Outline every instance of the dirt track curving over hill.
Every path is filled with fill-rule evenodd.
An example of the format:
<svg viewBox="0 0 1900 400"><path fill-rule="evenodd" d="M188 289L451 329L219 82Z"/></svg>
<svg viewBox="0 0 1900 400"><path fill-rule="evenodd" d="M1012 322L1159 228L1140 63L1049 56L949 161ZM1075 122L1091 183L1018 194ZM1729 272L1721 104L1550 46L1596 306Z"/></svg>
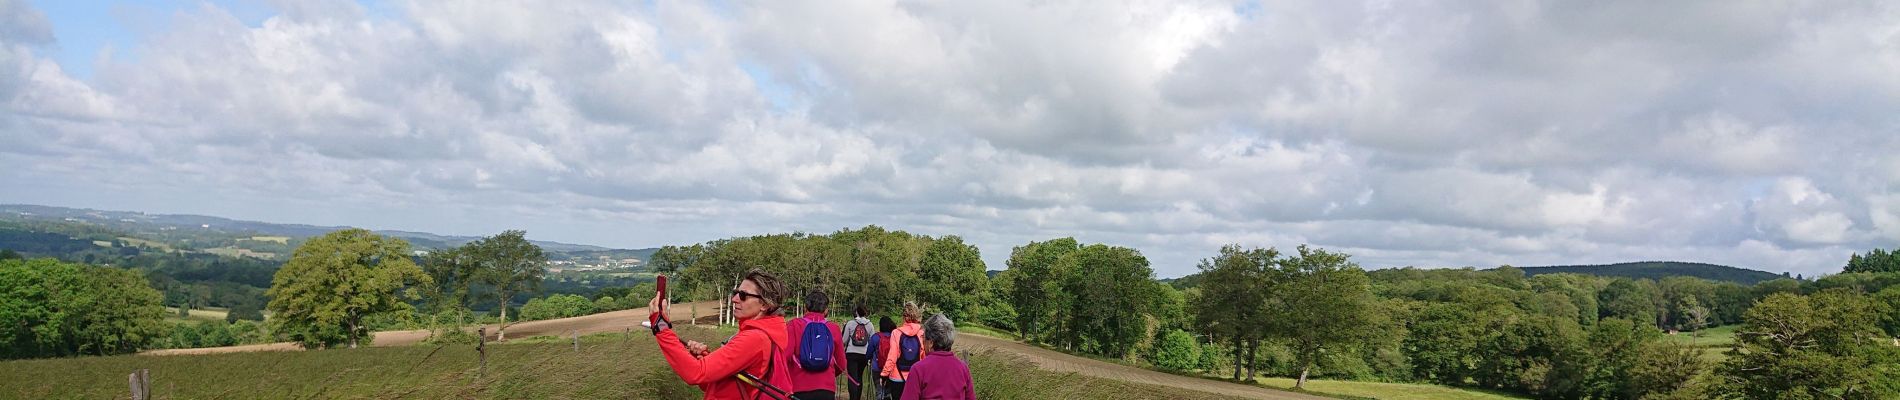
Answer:
<svg viewBox="0 0 1900 400"><path fill-rule="evenodd" d="M1099 378L1169 387L1249 398L1283 400L1318 400L1327 398L1228 382L1175 375L1071 355L1010 340L967 333L958 335L958 352L994 350L1014 355L1043 369L1057 372L1072 373ZM543 335L566 336L576 330L582 335L607 332L622 332L630 328L637 328L645 318L644 308L639 308L570 318L525 322L509 325L508 334L510 338L524 338ZM144 355L178 355L265 351L301 351L300 347L290 343L267 344L191 349L158 350L140 353ZM376 332L372 346L404 346L419 343L429 335L426 330ZM710 323L717 318L717 301L674 305L667 314L673 321L684 321L691 316L691 306L698 305L702 322ZM489 335L493 341L495 325L488 325Z"/></svg>
<svg viewBox="0 0 1900 400"><path fill-rule="evenodd" d="M1033 346L1016 341L960 332L955 343L959 353L969 351L995 350L1013 354L1046 370L1071 373L1114 380L1186 389L1247 398L1274 399L1324 400L1329 398L1221 381L1176 375L1081 357Z"/></svg>

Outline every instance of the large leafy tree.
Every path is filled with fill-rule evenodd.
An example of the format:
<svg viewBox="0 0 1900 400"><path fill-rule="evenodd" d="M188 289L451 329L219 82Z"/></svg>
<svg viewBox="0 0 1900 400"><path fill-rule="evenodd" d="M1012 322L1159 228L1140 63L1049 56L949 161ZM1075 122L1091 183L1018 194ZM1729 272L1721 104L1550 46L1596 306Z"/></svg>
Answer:
<svg viewBox="0 0 1900 400"><path fill-rule="evenodd" d="M1402 350L1409 358L1418 377L1442 384L1461 385L1474 374L1479 358L1475 350L1486 335L1482 313L1472 311L1467 305L1453 303L1433 303L1425 306L1408 321L1409 334L1402 345Z"/></svg>
<svg viewBox="0 0 1900 400"><path fill-rule="evenodd" d="M478 266L463 247L432 250L423 259L422 267L425 273L431 277L431 290L427 290L425 300L433 313L455 312L459 319L472 300L472 291L477 279L479 271Z"/></svg>
<svg viewBox="0 0 1900 400"><path fill-rule="evenodd" d="M17 259L0 259L0 358L29 358L88 354L103 355L136 351L164 333L162 295L148 285L146 280L138 271L60 262L50 258L25 260Z"/></svg>
<svg viewBox="0 0 1900 400"><path fill-rule="evenodd" d="M502 323L497 333L498 340L506 340L505 330L508 325L507 309L516 294L531 294L540 290L542 281L547 271L547 260L542 248L525 240L525 232L518 230L508 230L496 235L483 238L468 244L461 250L476 266L475 276L478 281L487 285L494 291Z"/></svg>
<svg viewBox="0 0 1900 400"><path fill-rule="evenodd" d="M404 240L381 236L362 229L345 229L308 240L294 251L290 260L276 272L267 294L271 299L267 307L273 314L271 321L277 331L307 348L330 347L345 344L353 348L370 340L370 332L363 319L372 314L413 310L404 300L420 298L417 286L429 284L430 278L410 259L410 245Z"/></svg>
<svg viewBox="0 0 1900 400"><path fill-rule="evenodd" d="M1302 388L1313 368L1327 352L1339 352L1354 344L1365 342L1389 328L1389 321L1372 294L1369 280L1363 271L1345 255L1302 245L1298 247L1298 256L1280 259L1272 276L1271 292L1267 298L1264 322L1271 336L1284 340L1292 352L1300 372L1295 387Z"/></svg>
<svg viewBox="0 0 1900 400"><path fill-rule="evenodd" d="M948 236L935 239L925 250L917 273L919 301L942 311L954 320L963 321L975 307L983 294L988 290L988 279L985 274L985 266L976 247L965 243L958 236Z"/></svg>
<svg viewBox="0 0 1900 400"><path fill-rule="evenodd" d="M1876 325L1881 307L1864 295L1848 289L1832 289L1808 297L1782 293L1766 297L1744 315L1744 325L1737 331L1736 340L1719 370L1727 381L1723 386L1727 394L1744 398L1781 398L1889 399L1900 397L1900 349L1889 344L1886 336Z"/></svg>
<svg viewBox="0 0 1900 400"><path fill-rule="evenodd" d="M1240 379L1245 359L1242 354L1252 344L1257 344L1264 333L1262 321L1270 273L1279 259L1279 252L1274 249L1244 249L1237 245L1222 246L1219 256L1202 261L1199 265L1201 279L1200 292L1191 307L1201 312L1195 313L1195 324L1212 338L1232 342L1234 379Z"/></svg>
<svg viewBox="0 0 1900 400"><path fill-rule="evenodd" d="M1141 341L1146 339L1148 320L1153 317L1153 306L1161 295L1160 283L1154 281L1147 259L1134 249L1095 244L1065 255L1057 261L1054 269L1060 272L1056 334L1053 341L1075 350L1110 357L1127 357Z"/></svg>
<svg viewBox="0 0 1900 400"><path fill-rule="evenodd" d="M1661 332L1645 321L1632 321L1619 318L1608 318L1598 322L1590 333L1588 340L1589 346L1601 356L1591 367L1586 378L1586 394L1596 398L1636 399L1642 395L1641 388L1632 381L1631 372L1640 363L1644 362L1644 348L1661 337Z"/></svg>
<svg viewBox="0 0 1900 400"><path fill-rule="evenodd" d="M1666 304L1662 292L1652 280L1620 278L1613 281L1598 294L1601 316L1605 318L1613 317L1636 321L1642 321L1659 327L1666 316Z"/></svg>
<svg viewBox="0 0 1900 400"><path fill-rule="evenodd" d="M1016 325L1024 336L1033 342L1038 338L1053 310L1051 299L1058 280L1054 270L1056 261L1069 253L1079 250L1080 246L1074 238L1061 238L1043 242L1034 242L1014 248L1007 264L1010 270L1016 271L1011 303L1017 312Z"/></svg>

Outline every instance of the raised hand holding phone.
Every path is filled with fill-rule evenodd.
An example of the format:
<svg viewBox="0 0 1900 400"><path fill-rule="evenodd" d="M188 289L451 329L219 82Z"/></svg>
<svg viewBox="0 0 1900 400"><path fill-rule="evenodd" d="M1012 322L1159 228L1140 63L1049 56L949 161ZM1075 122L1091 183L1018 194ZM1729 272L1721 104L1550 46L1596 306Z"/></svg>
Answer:
<svg viewBox="0 0 1900 400"><path fill-rule="evenodd" d="M643 321L641 325L652 329L657 321L664 321L666 318L665 310L667 305L666 290L666 275L659 275L656 279L656 293L653 299L649 303L647 310L649 314L649 321Z"/></svg>

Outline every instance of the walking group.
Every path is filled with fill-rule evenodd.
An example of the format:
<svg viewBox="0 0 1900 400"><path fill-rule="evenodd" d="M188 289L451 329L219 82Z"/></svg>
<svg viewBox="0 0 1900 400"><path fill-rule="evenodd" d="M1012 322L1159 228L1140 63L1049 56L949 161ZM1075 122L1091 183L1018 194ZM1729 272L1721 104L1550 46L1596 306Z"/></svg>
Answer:
<svg viewBox="0 0 1900 400"><path fill-rule="evenodd" d="M804 315L788 320L780 306L787 295L784 286L771 274L756 269L747 274L729 296L740 330L716 350L703 343L679 339L662 311L664 299L657 295L649 304L649 323L668 365L684 382L702 388L706 399L838 400L838 377L843 374L850 400L974 399L974 385L967 365L952 352L956 334L953 321L940 313L924 319L920 307L907 301L901 309L902 325L882 316L874 327L864 306L854 306L854 318L841 325L828 320L829 295L817 289L803 295Z"/></svg>

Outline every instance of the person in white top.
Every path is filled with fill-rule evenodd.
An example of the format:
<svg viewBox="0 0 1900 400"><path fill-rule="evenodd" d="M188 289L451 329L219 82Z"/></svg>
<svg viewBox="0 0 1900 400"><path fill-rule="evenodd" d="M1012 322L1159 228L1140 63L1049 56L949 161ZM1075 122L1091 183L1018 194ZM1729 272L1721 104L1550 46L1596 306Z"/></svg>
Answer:
<svg viewBox="0 0 1900 400"><path fill-rule="evenodd" d="M846 323L843 328L848 378L848 388L851 400L859 400L863 388L864 370L868 360L867 349L870 338L876 329L866 317L867 312L864 306L860 304L854 307L854 318Z"/></svg>

